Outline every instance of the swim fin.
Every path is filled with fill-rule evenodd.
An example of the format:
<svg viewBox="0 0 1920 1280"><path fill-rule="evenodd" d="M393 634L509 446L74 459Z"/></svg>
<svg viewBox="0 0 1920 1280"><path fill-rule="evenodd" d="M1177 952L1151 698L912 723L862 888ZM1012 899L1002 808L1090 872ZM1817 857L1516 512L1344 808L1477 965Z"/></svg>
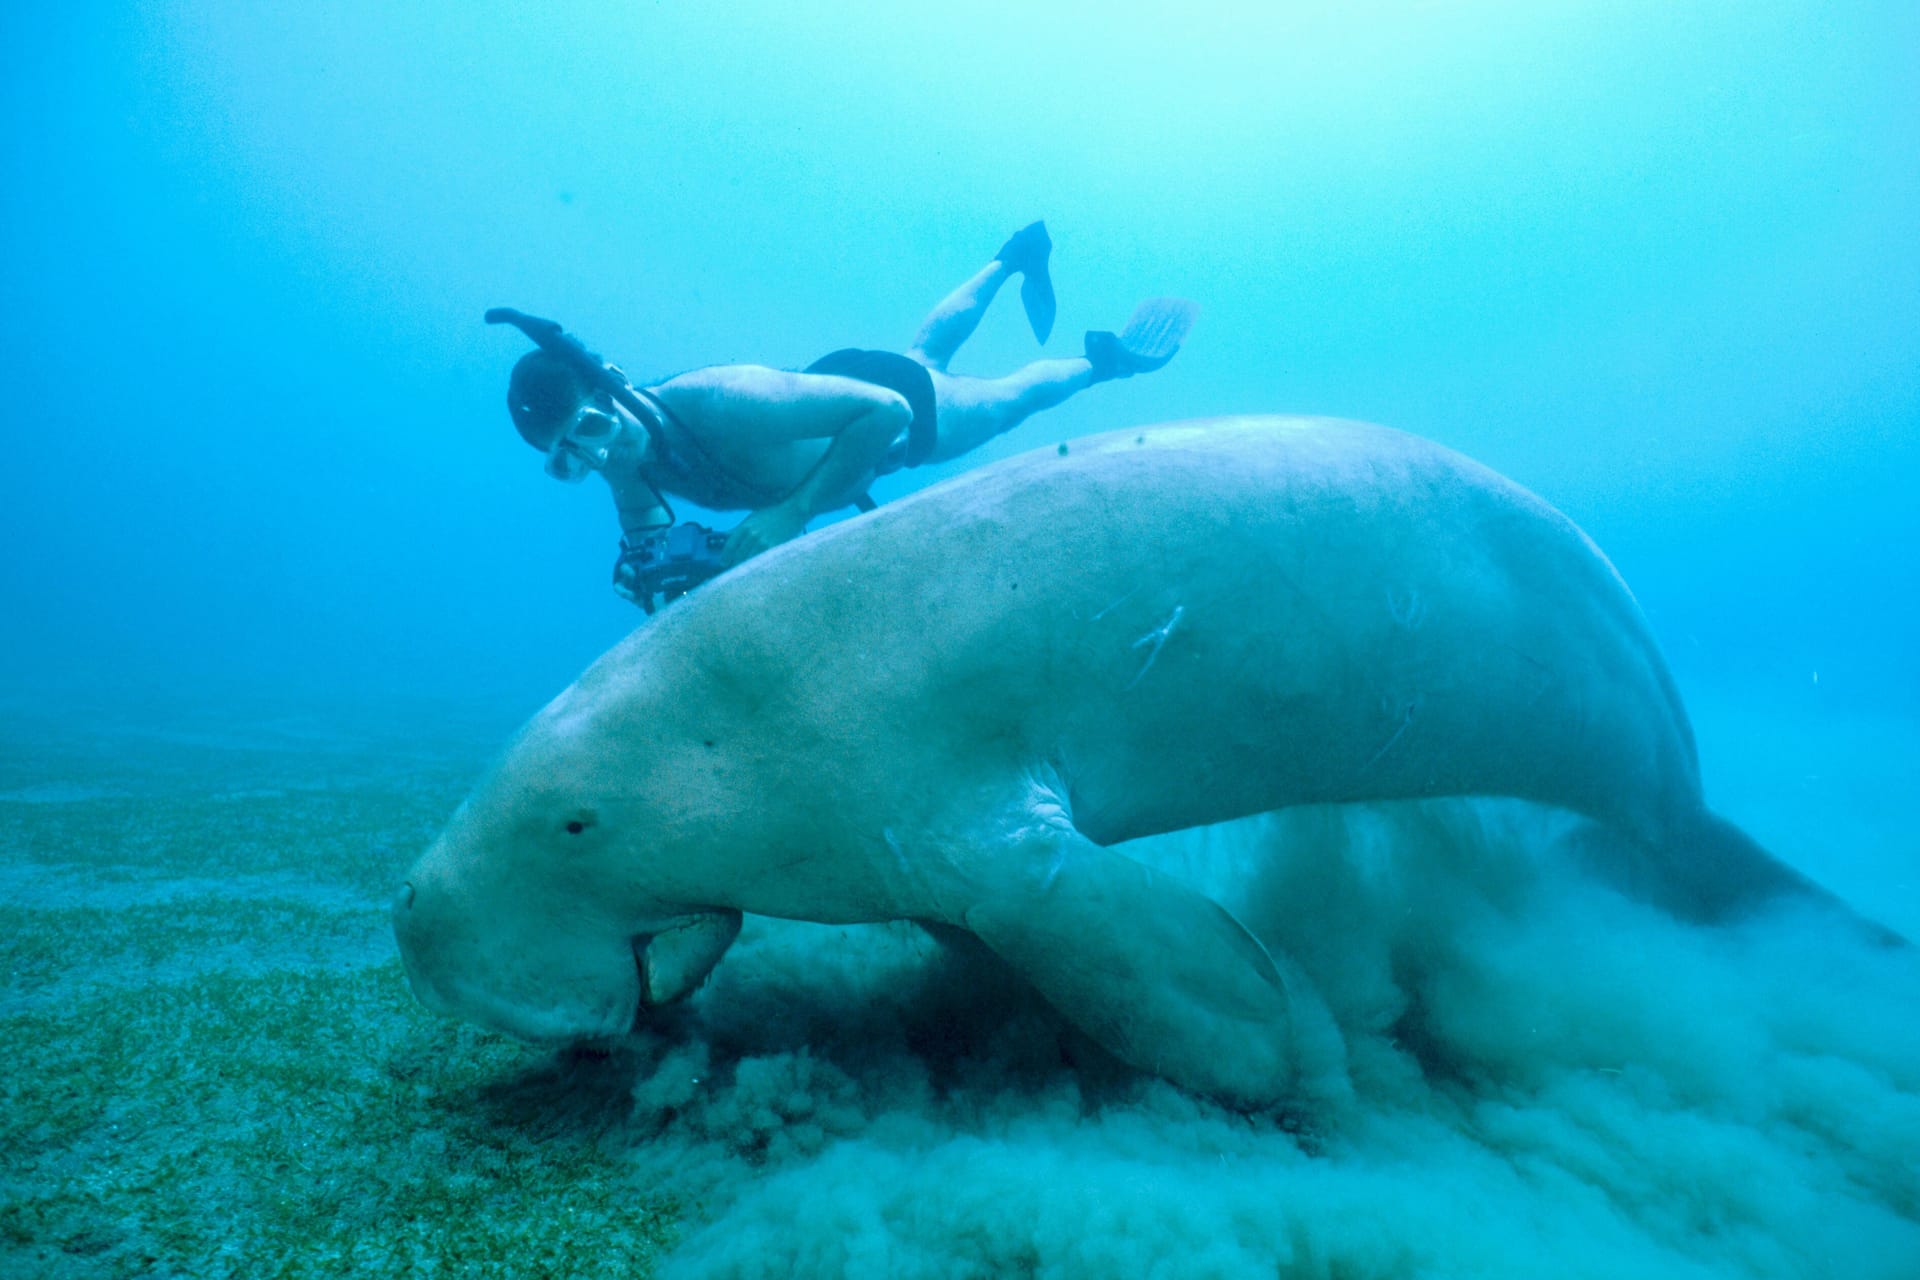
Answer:
<svg viewBox="0 0 1920 1280"><path fill-rule="evenodd" d="M1198 312L1198 305L1184 298L1151 298L1139 304L1124 330L1117 335L1110 331L1088 331L1085 340L1085 355L1093 367L1094 381L1098 382L1156 371L1169 362L1190 330Z"/></svg>
<svg viewBox="0 0 1920 1280"><path fill-rule="evenodd" d="M1037 340L1044 345L1050 335L1056 315L1056 300L1048 269L1051 241L1042 221L1036 221L1014 233L995 257L1010 270L1023 276L1020 295L1028 319Z"/></svg>
<svg viewBox="0 0 1920 1280"><path fill-rule="evenodd" d="M1043 345L1051 334L1056 313L1056 301L1049 275L1044 266L1036 273L1028 273L1023 278L1020 295L1027 316L1037 341Z"/></svg>

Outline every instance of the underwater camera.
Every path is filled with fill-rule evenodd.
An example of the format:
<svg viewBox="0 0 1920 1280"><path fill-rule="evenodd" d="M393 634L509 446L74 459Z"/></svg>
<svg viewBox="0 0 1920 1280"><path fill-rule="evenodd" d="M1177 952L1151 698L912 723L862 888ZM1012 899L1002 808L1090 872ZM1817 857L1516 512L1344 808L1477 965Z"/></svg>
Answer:
<svg viewBox="0 0 1920 1280"><path fill-rule="evenodd" d="M656 610L655 597L668 604L727 568L720 555L729 535L690 521L621 540L621 553L613 569L613 584L617 593L641 606L649 615Z"/></svg>

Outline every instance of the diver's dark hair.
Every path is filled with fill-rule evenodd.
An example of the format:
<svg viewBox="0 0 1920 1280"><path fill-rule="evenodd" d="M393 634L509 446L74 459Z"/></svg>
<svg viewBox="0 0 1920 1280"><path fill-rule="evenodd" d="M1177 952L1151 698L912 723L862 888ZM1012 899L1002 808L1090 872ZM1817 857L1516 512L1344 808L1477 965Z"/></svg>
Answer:
<svg viewBox="0 0 1920 1280"><path fill-rule="evenodd" d="M550 448L575 410L592 395L592 389L575 369L562 360L539 348L524 355L515 365L510 376L507 399L510 415L518 432L530 445L544 452Z"/></svg>

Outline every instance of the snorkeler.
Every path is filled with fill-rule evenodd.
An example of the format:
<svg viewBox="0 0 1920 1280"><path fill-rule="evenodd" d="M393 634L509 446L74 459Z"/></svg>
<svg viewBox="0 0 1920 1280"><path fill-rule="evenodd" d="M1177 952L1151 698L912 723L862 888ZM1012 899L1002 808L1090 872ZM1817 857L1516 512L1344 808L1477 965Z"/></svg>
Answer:
<svg viewBox="0 0 1920 1280"><path fill-rule="evenodd" d="M1198 310L1192 302L1165 297L1142 302L1122 332L1089 331L1080 357L1035 361L1000 379L950 375L947 365L1008 279L1022 276L1021 299L1037 340L1047 340L1056 308L1047 264L1052 244L1041 221L1017 231L989 263L937 305L905 354L847 348L827 355L798 373L745 364L701 368L641 389L552 324L504 308L487 313L489 321L516 324L540 345L515 364L508 391L509 413L523 438L546 455L548 474L572 483L597 470L612 490L623 533L615 590L651 609L664 559L685 562L688 571L664 587L668 599L705 577L798 535L817 514L851 504L872 506L866 492L876 475L960 456L1094 384L1160 369L1177 351ZM699 537L665 548L674 518L667 493L715 510L748 510L750 514L724 538L692 525Z"/></svg>

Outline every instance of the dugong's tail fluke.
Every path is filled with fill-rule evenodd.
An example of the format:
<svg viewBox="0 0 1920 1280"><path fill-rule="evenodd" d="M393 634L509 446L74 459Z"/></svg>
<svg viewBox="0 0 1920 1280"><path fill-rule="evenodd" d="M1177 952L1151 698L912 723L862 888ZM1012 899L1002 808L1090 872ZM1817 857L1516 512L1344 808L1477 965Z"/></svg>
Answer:
<svg viewBox="0 0 1920 1280"><path fill-rule="evenodd" d="M1815 902L1834 911L1878 945L1911 946L1906 938L1864 917L1832 893L1776 857L1735 824L1702 807L1673 826L1671 835L1657 847L1614 831L1605 836L1580 840L1576 847L1583 861L1602 877L1636 898L1650 902L1684 920L1705 924L1728 924L1788 901Z"/></svg>
<svg viewBox="0 0 1920 1280"><path fill-rule="evenodd" d="M1677 899L1671 906L1678 915L1709 924L1730 921L1763 909L1778 899L1812 898L1840 905L1830 893L1768 852L1737 825L1703 808L1688 823L1684 823L1670 842L1668 877Z"/></svg>
<svg viewBox="0 0 1920 1280"><path fill-rule="evenodd" d="M1703 809L1678 852L1698 883L1694 890L1704 918L1726 921L1766 908L1770 903L1796 898L1829 907L1877 946L1910 947L1908 938L1862 915L1829 890L1778 859L1734 823Z"/></svg>

